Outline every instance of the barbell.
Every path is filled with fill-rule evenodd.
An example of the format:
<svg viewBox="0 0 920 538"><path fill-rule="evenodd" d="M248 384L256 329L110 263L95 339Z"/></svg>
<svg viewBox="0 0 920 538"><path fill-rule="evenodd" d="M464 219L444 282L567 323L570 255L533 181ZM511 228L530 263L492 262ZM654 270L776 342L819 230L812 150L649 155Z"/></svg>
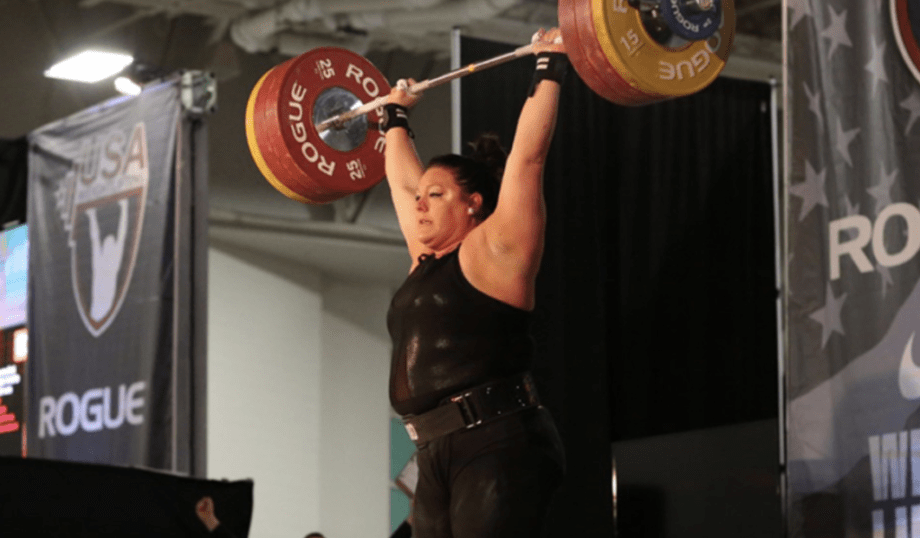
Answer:
<svg viewBox="0 0 920 538"><path fill-rule="evenodd" d="M304 203L323 204L372 187L384 179L385 136L376 128L391 88L386 79L365 57L338 47L320 47L284 62L265 73L251 91L246 110L246 134L251 155L266 180L285 196ZM638 106L689 95L707 87L723 70L731 49L735 22L733 0L558 0L558 22L570 62L582 81L601 97L616 104ZM509 52L409 86L409 91L416 93L533 53L529 44Z"/></svg>

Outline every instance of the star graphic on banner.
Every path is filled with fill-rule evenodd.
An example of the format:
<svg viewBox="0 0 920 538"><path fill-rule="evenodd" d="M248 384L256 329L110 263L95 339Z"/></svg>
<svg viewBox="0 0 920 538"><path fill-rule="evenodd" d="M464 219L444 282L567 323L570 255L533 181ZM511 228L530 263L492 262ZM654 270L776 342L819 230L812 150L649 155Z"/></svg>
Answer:
<svg viewBox="0 0 920 538"><path fill-rule="evenodd" d="M830 49L828 53L828 60L832 57L836 49L839 45L852 46L852 44L845 28L847 16L847 9L838 14L831 5L829 8L832 20L830 25L820 32L821 37L829 39L831 43Z"/></svg>
<svg viewBox="0 0 920 538"><path fill-rule="evenodd" d="M920 116L920 90L915 89L908 98L900 103L900 107L910 112L910 116L905 132L905 136L909 135L909 133L913 125Z"/></svg>
<svg viewBox="0 0 920 538"><path fill-rule="evenodd" d="M867 189L867 191L872 197L876 199L876 215L886 206L891 205L892 201L890 193L896 177L899 172L896 168L890 175L886 173L884 163L881 163L881 179L879 184L873 187Z"/></svg>
<svg viewBox="0 0 920 538"><path fill-rule="evenodd" d="M822 100L820 91L816 91L813 93L806 83L802 83L809 102L809 109L816 117L819 128L823 129L823 115L821 109Z"/></svg>
<svg viewBox="0 0 920 538"><path fill-rule="evenodd" d="M788 4L792 12L790 27L790 29L795 27L798 22L805 16L812 16L810 0L789 0Z"/></svg>
<svg viewBox="0 0 920 538"><path fill-rule="evenodd" d="M887 293L887 289L893 285L893 279L889 268L876 264L876 270L881 277L881 293L883 298L885 298Z"/></svg>
<svg viewBox="0 0 920 538"><path fill-rule="evenodd" d="M848 293L844 293L839 297L835 297L829 282L826 287L826 303L824 307L810 314L809 318L821 324L822 326L822 348L824 348L832 333L837 332L842 335L845 335L842 325L841 316L842 307Z"/></svg>
<svg viewBox="0 0 920 538"><path fill-rule="evenodd" d="M887 43L883 41L880 44L872 43L873 50L872 55L872 59L864 68L873 75L872 91L872 95L874 95L880 81L888 82L887 74L884 63L884 56Z"/></svg>
<svg viewBox="0 0 920 538"><path fill-rule="evenodd" d="M789 187L789 192L803 199L800 213L799 222L803 221L810 211L818 204L828 207L829 203L824 188L826 176L826 170L822 170L820 173L816 172L809 162L806 161L806 181Z"/></svg>
<svg viewBox="0 0 920 538"><path fill-rule="evenodd" d="M849 148L850 143L852 143L853 139L859 134L860 130L859 128L855 128L848 131L843 131L842 123L839 117L837 118L836 141L836 149L841 154L848 165L852 167L852 163Z"/></svg>
<svg viewBox="0 0 920 538"><path fill-rule="evenodd" d="M849 217L850 216L859 215L859 204L852 204L851 199L850 201L849 195L845 195L844 200L845 212L845 216Z"/></svg>

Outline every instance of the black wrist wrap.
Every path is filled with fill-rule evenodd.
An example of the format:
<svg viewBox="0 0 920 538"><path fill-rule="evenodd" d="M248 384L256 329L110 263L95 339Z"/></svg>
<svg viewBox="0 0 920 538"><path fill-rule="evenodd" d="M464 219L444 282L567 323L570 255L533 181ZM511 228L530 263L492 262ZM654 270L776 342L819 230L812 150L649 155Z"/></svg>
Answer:
<svg viewBox="0 0 920 538"><path fill-rule="evenodd" d="M569 67L569 61L566 54L558 52L542 52L537 55L537 62L529 92L529 97L533 95L539 82L543 80L551 80L555 81L561 85L564 81Z"/></svg>
<svg viewBox="0 0 920 538"><path fill-rule="evenodd" d="M402 105L394 104L387 104L383 107L385 111L379 127L380 131L385 133L390 129L396 127L401 127L406 129L410 137L414 138L414 134L409 126L408 119L408 109Z"/></svg>
<svg viewBox="0 0 920 538"><path fill-rule="evenodd" d="M537 67L533 74L533 82L530 83L530 96L537 90L537 85L542 80L554 80L561 85L565 80L565 76L569 69L569 57L561 52L541 52L537 57Z"/></svg>

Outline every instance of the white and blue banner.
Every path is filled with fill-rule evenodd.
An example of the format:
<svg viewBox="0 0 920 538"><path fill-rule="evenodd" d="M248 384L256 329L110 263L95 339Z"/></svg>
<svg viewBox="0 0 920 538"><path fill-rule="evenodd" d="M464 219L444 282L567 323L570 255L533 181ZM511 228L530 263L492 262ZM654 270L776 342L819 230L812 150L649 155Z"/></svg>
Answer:
<svg viewBox="0 0 920 538"><path fill-rule="evenodd" d="M116 99L46 126L30 133L28 212L30 250L29 271L28 455L45 458L189 471L190 385L192 357L188 269L193 264L188 236L189 202L181 183L193 161L180 155L187 138L178 82L147 89L137 97Z"/></svg>
<svg viewBox="0 0 920 538"><path fill-rule="evenodd" d="M788 58L786 77L787 148L786 221L786 440L788 537L920 538L920 254L920 48L920 0L786 0Z"/></svg>

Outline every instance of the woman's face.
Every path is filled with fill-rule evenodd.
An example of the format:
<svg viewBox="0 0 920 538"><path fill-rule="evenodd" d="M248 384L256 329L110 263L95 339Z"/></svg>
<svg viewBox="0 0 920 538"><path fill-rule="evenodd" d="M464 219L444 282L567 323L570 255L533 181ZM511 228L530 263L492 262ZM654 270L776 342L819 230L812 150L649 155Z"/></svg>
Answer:
<svg viewBox="0 0 920 538"><path fill-rule="evenodd" d="M453 172L447 168L435 166L426 170L420 179L416 196L416 221L419 240L426 246L437 251L463 240L467 233L475 227L477 223L470 211L472 207L474 215L478 209L482 199L479 194L467 195L456 181Z"/></svg>

